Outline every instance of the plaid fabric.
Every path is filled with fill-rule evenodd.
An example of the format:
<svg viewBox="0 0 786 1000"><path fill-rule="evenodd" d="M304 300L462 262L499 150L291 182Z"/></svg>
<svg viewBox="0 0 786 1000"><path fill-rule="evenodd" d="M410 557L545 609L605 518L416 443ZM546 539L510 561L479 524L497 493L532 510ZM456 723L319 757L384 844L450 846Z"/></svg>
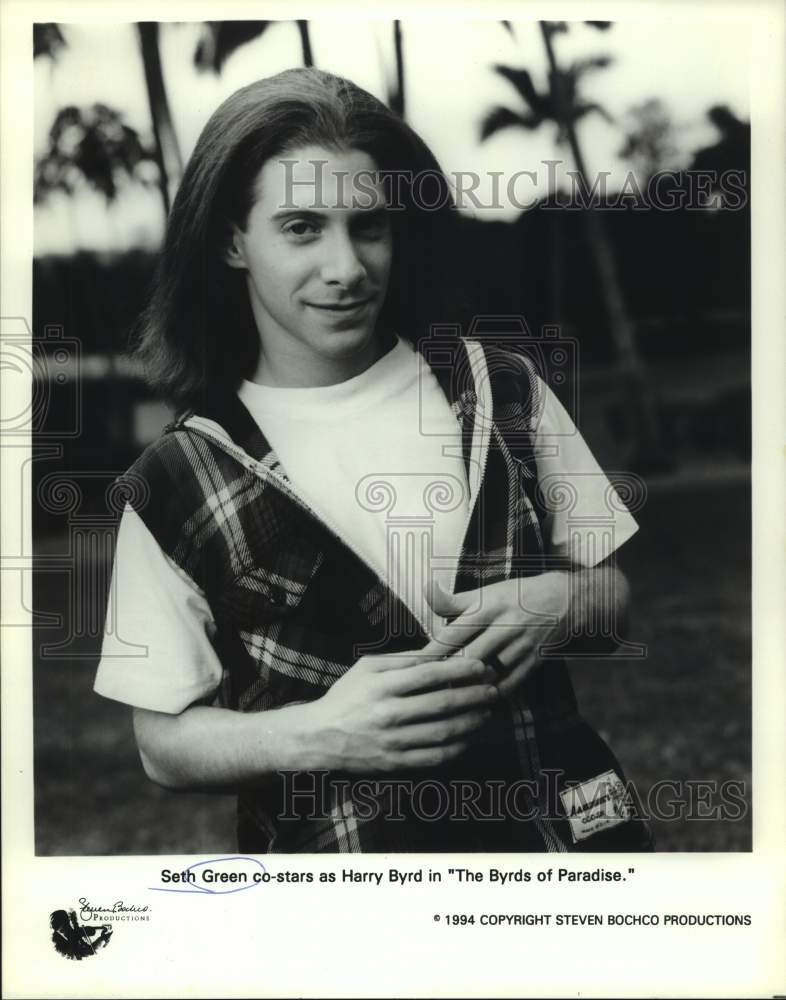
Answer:
<svg viewBox="0 0 786 1000"><path fill-rule="evenodd" d="M242 711L262 711L318 698L363 655L420 648L430 638L396 594L299 498L265 436L235 394L213 394L200 415L188 414L170 426L126 474L144 479L148 501L138 512L165 552L204 590L217 624L215 645L225 671L216 704ZM455 767L396 776L395 781L365 782L332 772L283 775L271 784L240 794L238 817L239 848L249 852L363 852L499 850L516 851L563 851L589 848L574 844L556 792L567 782L581 781L610 769L622 774L612 754L579 717L565 664L554 659L535 671L516 697L499 708L483 739ZM540 402L534 370L520 355L459 339L451 366L432 367L460 425L464 462L472 491L473 508L457 570L456 592L543 571L543 542L531 440ZM632 821L593 837L589 850L646 849L646 831ZM524 779L533 785L521 789L528 819L496 814L494 796ZM456 820L452 795L477 788L481 797ZM446 788L450 805L441 816Z"/></svg>

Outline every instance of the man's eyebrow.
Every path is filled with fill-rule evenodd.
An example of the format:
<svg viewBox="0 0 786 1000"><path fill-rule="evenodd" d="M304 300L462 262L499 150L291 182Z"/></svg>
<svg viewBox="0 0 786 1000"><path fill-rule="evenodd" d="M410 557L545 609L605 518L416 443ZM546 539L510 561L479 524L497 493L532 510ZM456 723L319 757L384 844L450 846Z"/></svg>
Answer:
<svg viewBox="0 0 786 1000"><path fill-rule="evenodd" d="M294 216L312 218L319 221L325 217L324 213L321 213L312 209L294 207L281 209L273 213L271 217L273 221Z"/></svg>
<svg viewBox="0 0 786 1000"><path fill-rule="evenodd" d="M270 218L274 221L295 217L317 221L321 221L329 217L329 212L322 212L306 208L288 208L280 209L272 214ZM378 205L373 207L365 208L345 209L351 218L361 218L365 220L374 219L385 216L387 212L387 205Z"/></svg>

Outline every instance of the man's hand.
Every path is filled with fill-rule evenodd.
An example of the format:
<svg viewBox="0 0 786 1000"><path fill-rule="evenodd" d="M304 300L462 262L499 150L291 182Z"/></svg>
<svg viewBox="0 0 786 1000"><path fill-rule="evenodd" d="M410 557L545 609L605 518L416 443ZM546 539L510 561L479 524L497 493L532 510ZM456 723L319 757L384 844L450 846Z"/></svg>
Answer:
<svg viewBox="0 0 786 1000"><path fill-rule="evenodd" d="M312 714L312 736L321 766L358 773L387 773L414 768L439 766L459 756L468 746L474 733L489 720L492 707L499 701L499 693L493 685L495 672L478 659L463 652L445 659L427 659L422 651L415 654L391 654L363 657L318 700L302 708Z"/></svg>
<svg viewBox="0 0 786 1000"><path fill-rule="evenodd" d="M244 712L206 705L193 705L178 715L137 708L134 712L134 728L143 765L151 780L171 789L234 790L248 782L268 781L284 771L333 769L365 774L438 766L461 755L489 717L491 707L500 701L492 669L462 653L445 660L419 651L408 654L361 657L323 696L314 701L257 712Z"/></svg>
<svg viewBox="0 0 786 1000"><path fill-rule="evenodd" d="M438 614L455 620L444 626L423 650L424 654L444 655L460 648L472 659L499 661L505 673L498 683L499 692L506 697L517 689L541 658L541 649L571 636L581 638L582 630L600 614L609 614L608 602L614 602L613 615L627 599L627 586L623 576L610 566L590 570L545 572L541 575L498 582L473 591L450 595L437 584L431 590L431 606ZM607 655L610 649L599 650Z"/></svg>

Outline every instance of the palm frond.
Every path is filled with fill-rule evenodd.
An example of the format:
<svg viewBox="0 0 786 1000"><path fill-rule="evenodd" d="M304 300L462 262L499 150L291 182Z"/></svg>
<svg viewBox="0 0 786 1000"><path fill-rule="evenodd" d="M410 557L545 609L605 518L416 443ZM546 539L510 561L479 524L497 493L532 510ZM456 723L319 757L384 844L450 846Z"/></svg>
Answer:
<svg viewBox="0 0 786 1000"><path fill-rule="evenodd" d="M578 60L575 61L571 64L570 71L578 77L588 72L609 67L614 62L614 58L609 55L601 55Z"/></svg>
<svg viewBox="0 0 786 1000"><path fill-rule="evenodd" d="M33 39L34 59L44 55L55 61L60 51L67 44L58 24L54 23L33 23Z"/></svg>
<svg viewBox="0 0 786 1000"><path fill-rule="evenodd" d="M226 60L240 47L262 35L274 21L233 21L205 22L203 34L194 54L194 64L199 70L220 73Z"/></svg>
<svg viewBox="0 0 786 1000"><path fill-rule="evenodd" d="M481 142L498 132L508 127L522 127L529 130L534 130L540 125L542 120L533 115L521 115L506 107L498 106L490 111L481 122L480 133Z"/></svg>
<svg viewBox="0 0 786 1000"><path fill-rule="evenodd" d="M548 100L548 95L542 95L536 90L529 72L523 68L516 68L498 64L494 66L494 70L512 84L524 102L531 108L534 113L545 117Z"/></svg>
<svg viewBox="0 0 786 1000"><path fill-rule="evenodd" d="M561 33L568 33L568 24L564 21L541 21L542 30L550 36Z"/></svg>
<svg viewBox="0 0 786 1000"><path fill-rule="evenodd" d="M586 107L586 112L594 112L598 114L609 124L615 124L616 119L609 111L597 102L592 102L584 106Z"/></svg>

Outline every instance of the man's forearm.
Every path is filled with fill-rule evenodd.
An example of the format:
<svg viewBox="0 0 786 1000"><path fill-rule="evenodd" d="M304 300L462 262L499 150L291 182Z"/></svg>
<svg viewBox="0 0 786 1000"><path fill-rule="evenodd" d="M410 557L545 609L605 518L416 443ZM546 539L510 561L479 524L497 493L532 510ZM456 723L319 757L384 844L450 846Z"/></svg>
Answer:
<svg viewBox="0 0 786 1000"><path fill-rule="evenodd" d="M147 775L157 783L172 789L228 790L273 778L277 772L323 770L367 774L385 773L439 767L463 754L473 733L486 724L499 697L486 663L463 655L425 661L421 650L409 654L393 653L359 658L321 697L309 702L249 713L195 704L177 716L136 708L134 716L136 739Z"/></svg>
<svg viewBox="0 0 786 1000"><path fill-rule="evenodd" d="M320 767L318 751L315 747L311 706L306 704L259 712L245 713L217 707L193 706L176 716L140 709L134 710L134 727L141 758L148 777L167 788L227 791L247 783L269 780L279 771Z"/></svg>
<svg viewBox="0 0 786 1000"><path fill-rule="evenodd" d="M627 579L621 571L609 565L586 569L575 569L568 574L569 598L569 610L560 636L557 640L560 654L608 656L613 652L621 640L628 614L630 591Z"/></svg>

